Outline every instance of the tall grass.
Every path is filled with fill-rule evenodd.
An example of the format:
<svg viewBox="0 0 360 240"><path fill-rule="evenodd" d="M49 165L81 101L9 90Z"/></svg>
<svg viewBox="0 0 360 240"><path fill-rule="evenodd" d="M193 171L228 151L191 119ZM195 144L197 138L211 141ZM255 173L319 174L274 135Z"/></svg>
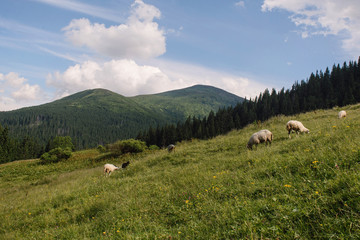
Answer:
<svg viewBox="0 0 360 240"><path fill-rule="evenodd" d="M252 124L241 130L206 141L195 140L177 144L176 152L170 153L164 150L104 160L104 156L93 150L78 152L67 161L43 166L37 160L16 162L0 166L0 239L7 239L277 239L360 239L360 105L344 107L348 114L347 119L337 119L338 108L317 111L290 117L278 116L263 123ZM253 151L246 150L246 144L252 133L265 128L273 132L274 140L271 146L260 145ZM312 133L288 138L285 125L289 119L301 120ZM107 162L119 164L128 160L132 162L126 170L114 172L108 179L103 176L102 165Z"/></svg>

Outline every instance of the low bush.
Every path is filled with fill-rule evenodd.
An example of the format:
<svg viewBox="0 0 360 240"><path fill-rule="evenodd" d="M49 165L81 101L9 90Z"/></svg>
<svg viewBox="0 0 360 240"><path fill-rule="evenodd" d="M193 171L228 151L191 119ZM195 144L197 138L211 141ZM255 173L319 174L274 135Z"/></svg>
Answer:
<svg viewBox="0 0 360 240"><path fill-rule="evenodd" d="M129 139L127 140L123 140L115 142L117 143L107 145L107 150L117 155L119 155L129 153L137 153L145 151L147 148L146 143L142 141L133 139Z"/></svg>
<svg viewBox="0 0 360 240"><path fill-rule="evenodd" d="M44 153L40 158L43 164L44 163L51 163L58 162L62 160L65 160L71 157L72 153L72 152L71 148L62 148L58 147L53 149L48 152Z"/></svg>

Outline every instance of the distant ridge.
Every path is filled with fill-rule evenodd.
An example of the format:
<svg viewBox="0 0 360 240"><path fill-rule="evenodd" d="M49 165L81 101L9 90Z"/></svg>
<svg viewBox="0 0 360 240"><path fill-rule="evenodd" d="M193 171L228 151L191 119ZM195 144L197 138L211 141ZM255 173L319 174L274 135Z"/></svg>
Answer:
<svg viewBox="0 0 360 240"><path fill-rule="evenodd" d="M55 136L62 135L72 137L78 149L94 147L100 144L110 143L120 139L133 138L141 131L146 130L151 126L155 127L167 123L175 123L185 120L188 116L205 117L211 111L217 111L220 107L233 106L245 99L212 86L198 85L186 88L155 94L126 97L105 89L94 89L82 91L55 101L38 106L24 108L6 112L0 112L0 124L9 128L11 136L21 138L25 136L31 136L43 144Z"/></svg>

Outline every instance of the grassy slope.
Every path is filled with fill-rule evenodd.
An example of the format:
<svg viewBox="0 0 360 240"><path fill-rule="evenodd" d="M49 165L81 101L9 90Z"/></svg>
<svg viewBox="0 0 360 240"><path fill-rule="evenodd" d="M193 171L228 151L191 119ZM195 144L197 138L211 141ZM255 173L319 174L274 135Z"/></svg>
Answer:
<svg viewBox="0 0 360 240"><path fill-rule="evenodd" d="M67 162L43 166L34 161L9 163L0 166L0 239L135 239L191 239L256 239L265 238L296 239L360 239L360 105L344 107L348 114L346 119L337 119L338 109L313 112L290 117L279 116L259 125L253 125L207 141L195 141L178 144L176 152L170 154L163 150L145 154L101 161L101 156L94 150L78 152ZM275 137L271 147L260 146L253 152L245 148L248 139L253 132L264 128L271 130ZM285 124L289 119L298 119L311 130L310 134L287 139ZM109 179L102 176L102 166L105 162L120 163L129 159L132 163L125 171L115 172Z"/></svg>

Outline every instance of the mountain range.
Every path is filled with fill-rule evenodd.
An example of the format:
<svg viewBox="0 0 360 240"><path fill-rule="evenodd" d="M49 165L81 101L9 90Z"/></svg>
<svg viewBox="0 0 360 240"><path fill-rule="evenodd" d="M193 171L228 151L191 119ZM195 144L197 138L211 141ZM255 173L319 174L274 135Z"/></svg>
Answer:
<svg viewBox="0 0 360 240"><path fill-rule="evenodd" d="M167 124L185 121L189 116L204 117L208 115L210 111L217 111L220 107L234 106L245 99L215 87L202 85L196 85L191 87L157 94L143 95L132 97L126 97L108 90L102 89L85 90L47 104L19 109L0 113L0 124L8 128L11 136L18 138L29 136L44 144L55 136L70 136L78 149L94 147L100 144L110 143L120 139L133 138L141 131L147 130L150 126L155 127Z"/></svg>

